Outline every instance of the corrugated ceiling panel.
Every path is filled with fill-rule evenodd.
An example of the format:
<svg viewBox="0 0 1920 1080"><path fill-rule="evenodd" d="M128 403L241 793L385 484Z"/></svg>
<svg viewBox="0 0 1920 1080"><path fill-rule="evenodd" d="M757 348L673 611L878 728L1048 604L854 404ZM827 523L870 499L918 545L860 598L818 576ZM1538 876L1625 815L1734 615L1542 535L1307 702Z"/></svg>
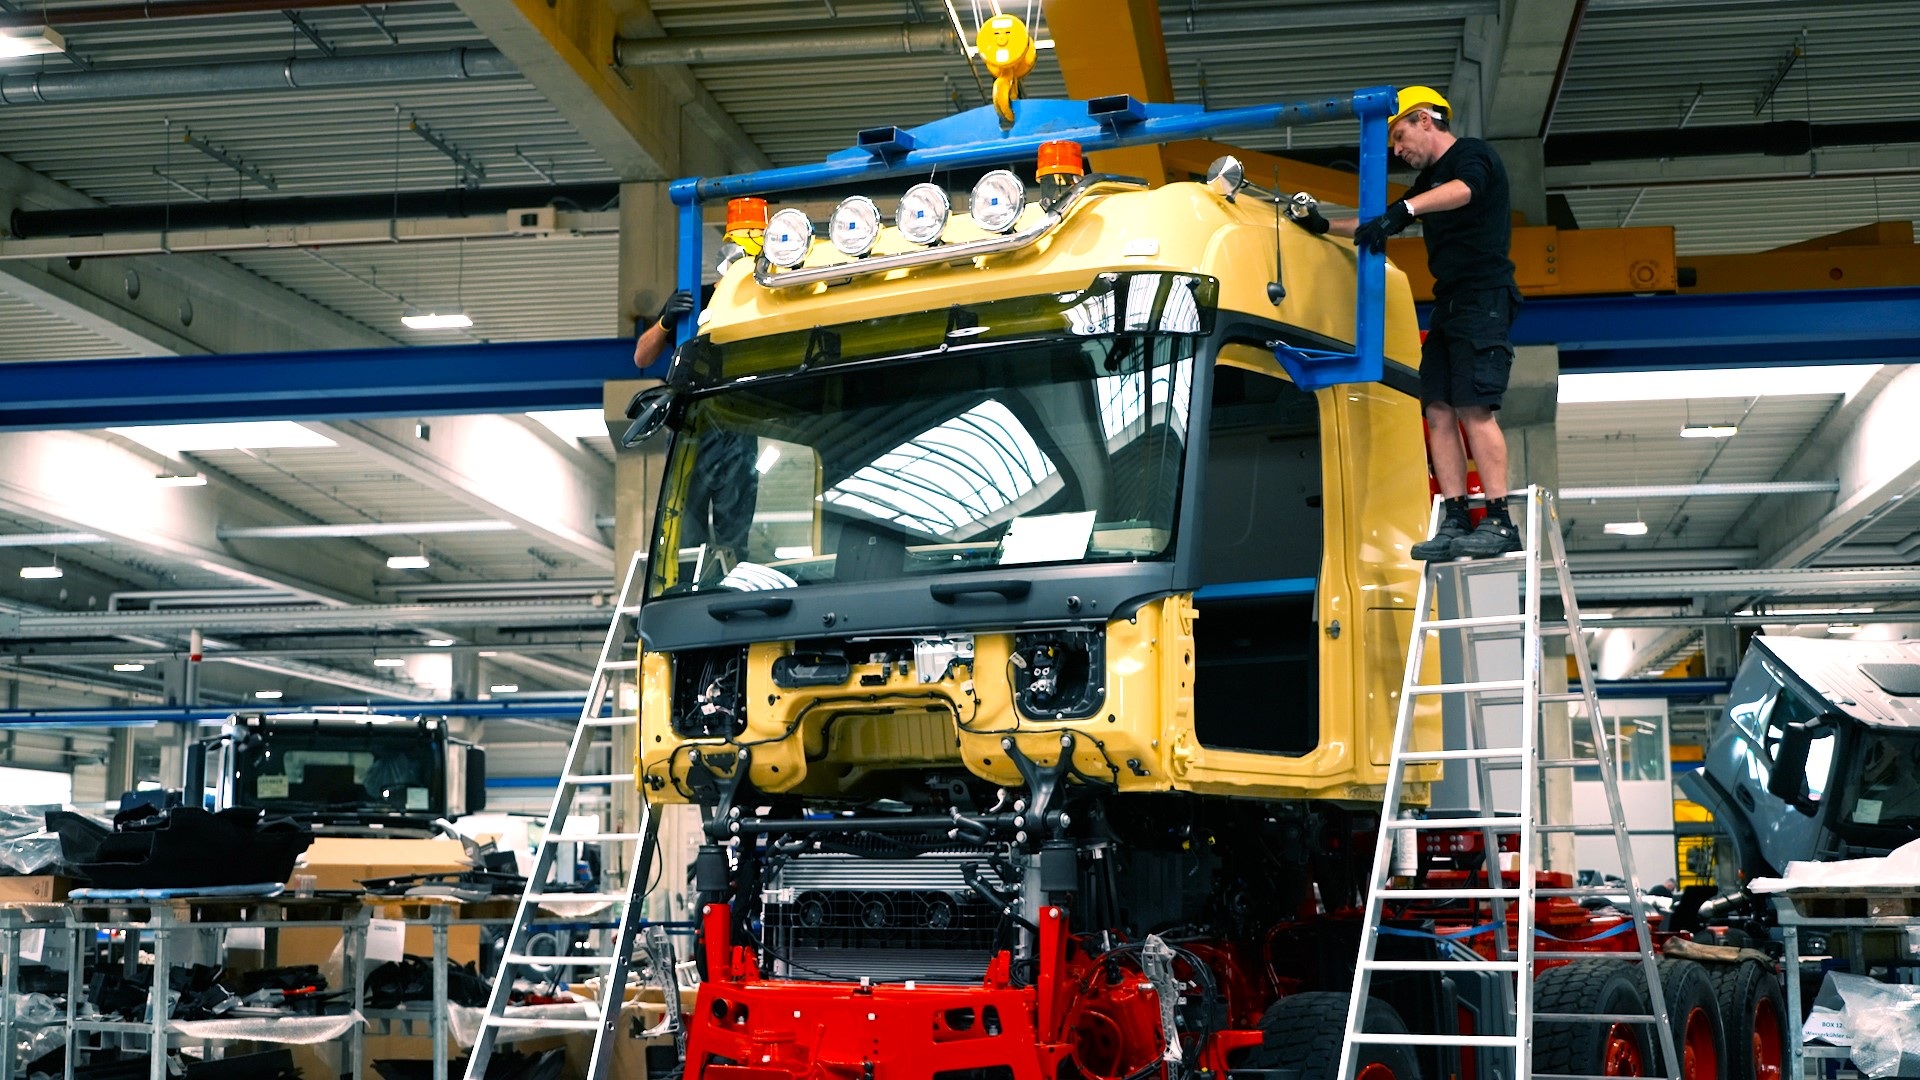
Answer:
<svg viewBox="0 0 1920 1080"><path fill-rule="evenodd" d="M360 322L415 344L453 344L477 341L532 341L623 336L633 332L618 321L618 238L609 234L583 237L528 238L337 248L316 253L285 249L231 254L232 262ZM398 322L410 306L425 311L465 310L476 324L468 330L411 331Z"/></svg>
<svg viewBox="0 0 1920 1080"><path fill-rule="evenodd" d="M11 294L0 292L0 361L80 359L133 356L138 354L128 347L61 318Z"/></svg>

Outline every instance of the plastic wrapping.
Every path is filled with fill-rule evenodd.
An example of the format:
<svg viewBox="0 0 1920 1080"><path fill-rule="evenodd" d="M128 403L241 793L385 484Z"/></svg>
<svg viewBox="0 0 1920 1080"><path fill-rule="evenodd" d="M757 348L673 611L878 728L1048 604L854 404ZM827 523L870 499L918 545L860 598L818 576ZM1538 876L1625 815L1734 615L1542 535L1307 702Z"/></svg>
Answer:
<svg viewBox="0 0 1920 1080"><path fill-rule="evenodd" d="M302 1045L329 1042L339 1038L365 1021L359 1012L341 1015L315 1016L240 1017L205 1020L169 1022L169 1030L190 1038L237 1040Z"/></svg>
<svg viewBox="0 0 1920 1080"><path fill-rule="evenodd" d="M45 827L46 811L60 809L55 806L0 805L0 866L7 874L24 875L40 873L60 862L62 851L60 838Z"/></svg>
<svg viewBox="0 0 1920 1080"><path fill-rule="evenodd" d="M1873 1079L1920 1076L1920 986L1883 983L1867 977L1829 972L1816 1000L1819 1005L1837 1007L1850 1044L1852 1061L1865 1077Z"/></svg>
<svg viewBox="0 0 1920 1080"><path fill-rule="evenodd" d="M564 1019L600 1019L597 1003L587 1001L566 1004L508 1007L504 1015L510 1019L520 1018L539 1020ZM487 1010L482 1007L467 1007L449 1003L448 1008L449 1032L460 1047L471 1047L477 1038ZM502 1044L527 1039L550 1037L555 1033L552 1029L503 1025L495 1038Z"/></svg>

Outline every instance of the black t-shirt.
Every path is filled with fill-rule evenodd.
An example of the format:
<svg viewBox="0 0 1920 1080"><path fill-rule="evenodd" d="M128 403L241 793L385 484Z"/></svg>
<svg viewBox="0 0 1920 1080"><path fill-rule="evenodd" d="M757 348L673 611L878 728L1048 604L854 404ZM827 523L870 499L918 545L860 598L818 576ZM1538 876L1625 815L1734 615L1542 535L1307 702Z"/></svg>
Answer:
<svg viewBox="0 0 1920 1080"><path fill-rule="evenodd" d="M1509 182L1502 162L1489 143L1477 138L1461 138L1438 160L1418 175L1407 196L1414 197L1458 178L1473 191L1469 204L1452 210L1423 213L1420 218L1428 255L1429 269L1436 279L1435 292L1439 298L1464 291L1512 286L1514 266L1510 260L1511 224Z"/></svg>

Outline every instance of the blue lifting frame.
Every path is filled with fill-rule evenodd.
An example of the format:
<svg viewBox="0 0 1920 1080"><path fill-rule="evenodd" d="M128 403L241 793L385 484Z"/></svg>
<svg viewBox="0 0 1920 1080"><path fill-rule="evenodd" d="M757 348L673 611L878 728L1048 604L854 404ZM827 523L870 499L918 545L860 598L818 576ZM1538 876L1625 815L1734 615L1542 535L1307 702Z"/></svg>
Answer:
<svg viewBox="0 0 1920 1080"><path fill-rule="evenodd" d="M1197 106L1143 103L1124 95L1082 101L1035 99L1015 101L1013 125L1003 128L992 106L985 106L906 130L890 127L859 132L855 147L834 153L821 163L726 176L685 178L672 183L669 194L679 209L677 287L696 297L696 309L678 325L682 345L696 334L703 271L702 204L713 200L764 195L905 174L923 175L938 169L1012 164L1035 156L1043 143L1070 139L1089 152L1356 118L1360 121L1360 213L1363 220L1383 213L1386 205L1387 123L1397 97L1393 86L1360 89L1349 96L1212 111ZM1378 381L1384 373L1384 253L1358 252L1354 351L1308 350L1281 344L1274 353L1298 386L1310 390L1344 383Z"/></svg>

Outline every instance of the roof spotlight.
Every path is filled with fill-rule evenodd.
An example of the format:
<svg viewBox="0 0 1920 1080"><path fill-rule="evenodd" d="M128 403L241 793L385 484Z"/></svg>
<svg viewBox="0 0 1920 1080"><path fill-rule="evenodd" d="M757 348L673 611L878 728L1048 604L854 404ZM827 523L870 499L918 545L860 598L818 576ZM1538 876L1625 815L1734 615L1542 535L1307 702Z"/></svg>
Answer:
<svg viewBox="0 0 1920 1080"><path fill-rule="evenodd" d="M1013 226L1024 208L1024 186L1015 174L1007 170L993 170L982 176L971 191L969 209L973 220L982 228L992 232L1006 232Z"/></svg>
<svg viewBox="0 0 1920 1080"><path fill-rule="evenodd" d="M881 229L881 217L875 202L866 196L855 195L847 198L837 205L830 219L830 236L833 246L843 254L856 257L863 256L872 250Z"/></svg>
<svg viewBox="0 0 1920 1080"><path fill-rule="evenodd" d="M765 235L763 253L770 263L781 268L793 268L805 261L813 238L813 226L805 212L796 208L786 208L775 213L768 223Z"/></svg>
<svg viewBox="0 0 1920 1080"><path fill-rule="evenodd" d="M900 233L913 243L923 245L935 243L941 238L950 210L950 201L945 191L936 184L924 182L910 187L901 198L896 215L896 223Z"/></svg>

